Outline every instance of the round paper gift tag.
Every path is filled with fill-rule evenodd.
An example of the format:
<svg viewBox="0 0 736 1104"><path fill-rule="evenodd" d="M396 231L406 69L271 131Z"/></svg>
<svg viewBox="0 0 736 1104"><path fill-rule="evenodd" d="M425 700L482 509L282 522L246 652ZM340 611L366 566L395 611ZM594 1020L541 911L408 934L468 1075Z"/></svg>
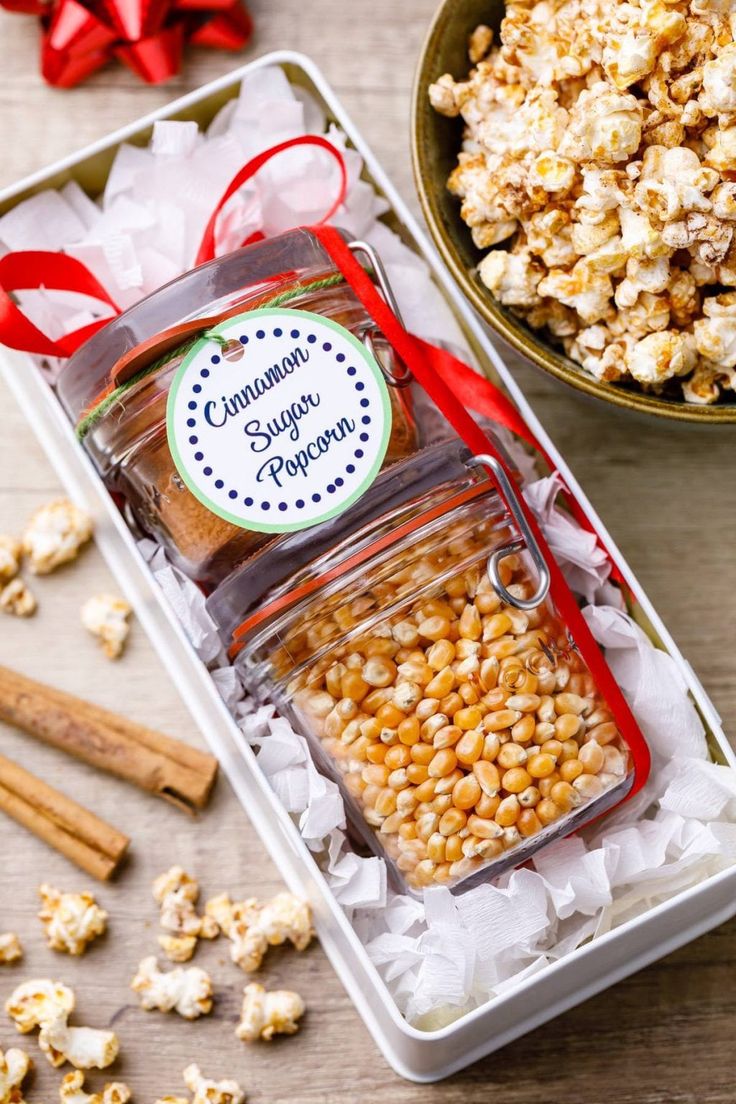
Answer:
<svg viewBox="0 0 736 1104"><path fill-rule="evenodd" d="M241 527L266 532L287 532L311 526L343 512L367 490L380 470L391 432L391 405L382 370L364 345L341 325L310 312L273 308L251 311L224 321L196 342L185 357L170 388L167 411L168 440L175 465L188 488L213 513Z"/></svg>

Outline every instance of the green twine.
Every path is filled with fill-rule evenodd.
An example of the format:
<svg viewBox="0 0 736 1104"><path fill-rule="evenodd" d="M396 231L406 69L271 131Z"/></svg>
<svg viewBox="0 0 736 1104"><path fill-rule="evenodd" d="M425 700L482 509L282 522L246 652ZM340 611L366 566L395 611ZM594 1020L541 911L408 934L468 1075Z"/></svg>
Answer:
<svg viewBox="0 0 736 1104"><path fill-rule="evenodd" d="M173 360L184 356L203 338L214 341L224 347L229 343L228 339L213 330L203 330L203 332L145 367L132 377L122 383L83 416L76 428L76 435L81 442L93 427L112 407L121 402L124 394L150 375L157 372ZM262 307L275 308L307 292L322 290L344 282L342 273L336 273L308 284L297 284L276 295L262 303Z"/></svg>

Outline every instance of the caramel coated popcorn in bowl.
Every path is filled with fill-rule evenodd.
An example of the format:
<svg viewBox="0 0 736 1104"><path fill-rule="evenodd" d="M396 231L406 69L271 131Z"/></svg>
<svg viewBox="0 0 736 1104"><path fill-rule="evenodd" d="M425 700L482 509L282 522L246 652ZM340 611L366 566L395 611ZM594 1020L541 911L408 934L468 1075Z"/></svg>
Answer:
<svg viewBox="0 0 736 1104"><path fill-rule="evenodd" d="M419 188L433 232L457 279L490 323L537 363L579 388L621 404L686 418L727 417L736 407L736 253L736 9L722 0L646 0L609 4L594 0L515 0L505 5L462 0L442 7L428 41L420 71L415 112L415 152ZM472 28L485 11L489 27ZM460 35L468 52L459 55Z"/></svg>

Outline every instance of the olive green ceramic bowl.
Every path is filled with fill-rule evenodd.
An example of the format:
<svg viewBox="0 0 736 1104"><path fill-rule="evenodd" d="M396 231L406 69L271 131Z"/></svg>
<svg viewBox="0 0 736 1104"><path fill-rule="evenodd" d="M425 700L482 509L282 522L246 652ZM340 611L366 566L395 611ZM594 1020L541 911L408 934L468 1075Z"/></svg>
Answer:
<svg viewBox="0 0 736 1104"><path fill-rule="evenodd" d="M484 320L516 350L548 373L577 390L626 409L682 421L713 424L736 423L736 400L705 407L679 399L645 394L634 386L599 382L497 302L473 271L484 254L473 245L470 231L460 218L459 201L447 191L446 181L455 164L462 138L462 120L443 117L430 107L427 87L446 71L459 80L470 70L466 46L470 32L481 22L493 27L496 41L504 9L503 0L444 0L432 23L420 57L415 82L412 111L412 147L415 178L421 204L432 235L452 275Z"/></svg>

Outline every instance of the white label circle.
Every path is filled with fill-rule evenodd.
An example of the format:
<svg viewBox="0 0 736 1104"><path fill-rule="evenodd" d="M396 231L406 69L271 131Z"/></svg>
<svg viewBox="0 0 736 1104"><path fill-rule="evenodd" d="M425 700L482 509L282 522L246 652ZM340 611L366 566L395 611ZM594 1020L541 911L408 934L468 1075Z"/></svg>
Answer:
<svg viewBox="0 0 736 1104"><path fill-rule="evenodd" d="M190 491L212 512L238 526L264 532L288 532L312 526L344 511L365 492L379 473L391 431L391 407L387 386L378 363L361 342L341 325L311 312L265 307L229 319L210 330L185 356L170 387L167 409L168 442L177 470Z"/></svg>

